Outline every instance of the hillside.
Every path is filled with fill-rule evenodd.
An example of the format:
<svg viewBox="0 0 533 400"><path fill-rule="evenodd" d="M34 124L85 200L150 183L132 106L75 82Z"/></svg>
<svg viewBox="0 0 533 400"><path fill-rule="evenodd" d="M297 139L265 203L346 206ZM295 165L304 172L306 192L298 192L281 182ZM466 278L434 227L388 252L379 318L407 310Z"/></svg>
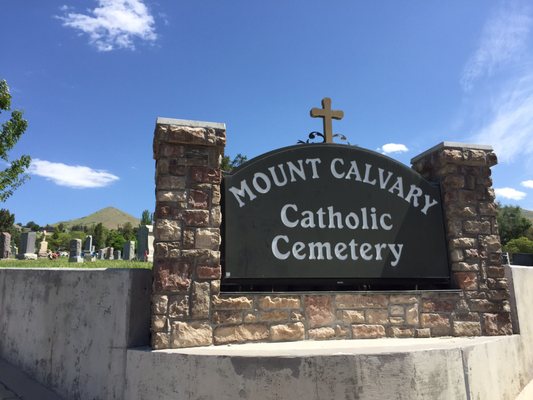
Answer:
<svg viewBox="0 0 533 400"><path fill-rule="evenodd" d="M526 218L533 222L533 211L524 209L521 209L522 215Z"/></svg>
<svg viewBox="0 0 533 400"><path fill-rule="evenodd" d="M117 229L118 226L122 226L128 222L135 226L139 225L140 220L114 207L106 207L96 212L84 217L66 221L61 221L54 224L54 226L63 223L65 227L69 228L75 225L80 225L89 226L101 223L108 229Z"/></svg>

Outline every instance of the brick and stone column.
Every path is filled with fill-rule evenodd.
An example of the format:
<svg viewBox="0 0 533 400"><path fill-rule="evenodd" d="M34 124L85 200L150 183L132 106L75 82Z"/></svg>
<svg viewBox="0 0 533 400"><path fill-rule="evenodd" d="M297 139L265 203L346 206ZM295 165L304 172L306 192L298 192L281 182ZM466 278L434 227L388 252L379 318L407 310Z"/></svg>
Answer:
<svg viewBox="0 0 533 400"><path fill-rule="evenodd" d="M209 323L211 296L219 293L221 272L220 259L221 222L220 193L221 172L220 163L226 140L225 124L158 118L154 136L154 157L156 161L156 202L154 236L155 248L153 271L154 275L152 306L152 348L157 349L209 345L213 343L212 327Z"/></svg>
<svg viewBox="0 0 533 400"><path fill-rule="evenodd" d="M480 327L482 335L499 335L512 333L509 287L501 261L501 246L496 219L497 210L491 176L491 167L497 164L497 157L490 146L444 142L417 156L412 161L413 168L430 181L439 182L442 196L448 243L449 258L451 265L453 285L464 290L466 304L465 313L457 318L465 323L470 322L470 329Z"/></svg>

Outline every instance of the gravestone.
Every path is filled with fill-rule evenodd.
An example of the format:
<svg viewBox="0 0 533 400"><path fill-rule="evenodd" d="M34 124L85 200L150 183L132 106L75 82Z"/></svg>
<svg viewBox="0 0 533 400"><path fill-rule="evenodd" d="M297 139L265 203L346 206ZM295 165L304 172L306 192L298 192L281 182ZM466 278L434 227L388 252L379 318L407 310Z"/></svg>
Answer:
<svg viewBox="0 0 533 400"><path fill-rule="evenodd" d="M93 239L91 235L87 235L89 236L86 236L83 247L83 252L84 256L89 255L91 255L92 251L92 239Z"/></svg>
<svg viewBox="0 0 533 400"><path fill-rule="evenodd" d="M11 256L17 256L18 254L18 247L13 243L12 242L11 249Z"/></svg>
<svg viewBox="0 0 533 400"><path fill-rule="evenodd" d="M122 258L121 250L114 250L113 254L113 258L116 260L121 260Z"/></svg>
<svg viewBox="0 0 533 400"><path fill-rule="evenodd" d="M6 259L11 257L11 236L10 234L6 232L2 232L0 235L0 258L2 259Z"/></svg>
<svg viewBox="0 0 533 400"><path fill-rule="evenodd" d="M46 258L48 255L48 243L46 240L46 231L44 231L43 234L43 238L41 242L40 241L40 245L38 253L38 257L41 258Z"/></svg>
<svg viewBox="0 0 533 400"><path fill-rule="evenodd" d="M20 243L20 249L17 258L23 260L33 260L37 259L37 254L35 254L36 232L26 232L21 234Z"/></svg>
<svg viewBox="0 0 533 400"><path fill-rule="evenodd" d="M103 248L98 250L98 254L97 258L100 260L104 260L105 258L106 253L107 249L108 248Z"/></svg>
<svg viewBox="0 0 533 400"><path fill-rule="evenodd" d="M112 247L108 247L106 250L105 258L108 260L113 260L114 258L114 248Z"/></svg>
<svg viewBox="0 0 533 400"><path fill-rule="evenodd" d="M70 251L69 262L83 263L83 259L81 255L82 244L81 239L74 239L70 241Z"/></svg>
<svg viewBox="0 0 533 400"><path fill-rule="evenodd" d="M140 261L144 261L153 262L154 242L153 225L144 225L139 227L138 234L138 242L137 257Z"/></svg>
<svg viewBox="0 0 533 400"><path fill-rule="evenodd" d="M123 249L123 259L129 261L129 260L133 260L135 257L135 241L128 241L124 244Z"/></svg>

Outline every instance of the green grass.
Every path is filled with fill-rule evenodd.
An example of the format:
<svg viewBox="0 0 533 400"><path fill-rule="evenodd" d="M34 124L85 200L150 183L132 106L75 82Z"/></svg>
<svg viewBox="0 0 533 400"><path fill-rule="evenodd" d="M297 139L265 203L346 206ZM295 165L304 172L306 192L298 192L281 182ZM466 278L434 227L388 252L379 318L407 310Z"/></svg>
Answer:
<svg viewBox="0 0 533 400"><path fill-rule="evenodd" d="M94 262L74 263L68 262L68 257L55 260L42 259L34 260L18 260L12 259L0 261L0 268L131 268L152 269L152 263L135 261L109 260L98 260Z"/></svg>

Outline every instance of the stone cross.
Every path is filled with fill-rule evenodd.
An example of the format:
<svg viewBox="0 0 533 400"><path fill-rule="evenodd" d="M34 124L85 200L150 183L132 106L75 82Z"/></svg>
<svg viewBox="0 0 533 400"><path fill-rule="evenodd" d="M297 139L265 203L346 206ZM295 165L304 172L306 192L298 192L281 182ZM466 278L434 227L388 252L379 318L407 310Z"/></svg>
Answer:
<svg viewBox="0 0 533 400"><path fill-rule="evenodd" d="M338 120L342 119L344 115L343 111L339 110L331 110L331 99L326 97L327 98L322 99L322 109L316 108L312 108L310 112L311 117L316 118L323 118L323 126L324 142L329 143L333 143L332 119L336 119Z"/></svg>

